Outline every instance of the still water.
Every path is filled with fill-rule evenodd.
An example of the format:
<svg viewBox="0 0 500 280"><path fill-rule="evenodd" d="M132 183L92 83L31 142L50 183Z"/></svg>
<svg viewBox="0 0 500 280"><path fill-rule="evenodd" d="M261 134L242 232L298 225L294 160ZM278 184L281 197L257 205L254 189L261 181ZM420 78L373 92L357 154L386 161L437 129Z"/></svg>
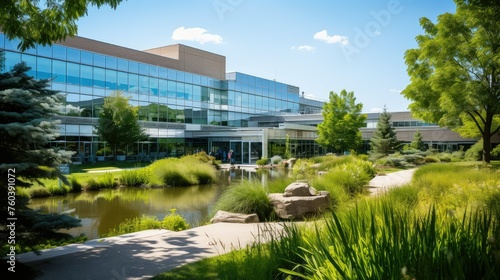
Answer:
<svg viewBox="0 0 500 280"><path fill-rule="evenodd" d="M276 176L276 171L265 173L258 173L242 169L241 170L223 171L218 172L217 182L211 185L155 189L133 188L122 188L110 190L92 191L69 194L65 196L56 196L45 198L38 198L30 200L30 207L46 213L67 213L80 219L82 226L68 231L73 235L85 234L88 239L94 239L114 228L124 220L139 217L143 215L156 216L160 221L173 209L187 220L192 227L203 225L210 219L210 214L215 204L223 192L229 185L237 183L243 180L259 180L264 184L271 178Z"/></svg>

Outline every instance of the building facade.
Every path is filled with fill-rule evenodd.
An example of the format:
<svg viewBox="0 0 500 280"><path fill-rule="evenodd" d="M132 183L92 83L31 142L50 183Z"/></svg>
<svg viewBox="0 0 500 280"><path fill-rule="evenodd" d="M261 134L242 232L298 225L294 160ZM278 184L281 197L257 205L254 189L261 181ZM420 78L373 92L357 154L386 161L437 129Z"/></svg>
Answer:
<svg viewBox="0 0 500 280"><path fill-rule="evenodd" d="M148 137L127 148L125 159L150 161L165 157L177 157L203 150L225 160L229 151L233 150L235 163L246 164L254 163L261 157L283 156L287 141L293 157L310 157L324 154L328 151L316 143L316 127L322 120L321 110L324 102L305 98L299 87L237 72L226 73L226 57L180 44L139 51L80 37L73 37L49 46L39 46L21 53L17 48L19 41L6 39L0 32L0 47L5 57L4 70L9 70L16 64L24 60L32 69L27 73L38 79L52 79L51 87L65 95L65 101L58 117L61 137L51 143L55 146L75 152L73 162L96 162L110 156L104 141L96 136L94 129L105 98L115 91L122 91L129 99L130 104L138 108L138 118ZM398 133L398 139L410 142L416 129L420 130L426 143L438 148L456 150L459 145L471 145L478 139L463 139L455 133L437 126L419 122L411 117L409 112L393 113L393 125ZM362 152L366 152L369 139L378 119L378 114L368 114L367 125L362 131L365 144Z"/></svg>

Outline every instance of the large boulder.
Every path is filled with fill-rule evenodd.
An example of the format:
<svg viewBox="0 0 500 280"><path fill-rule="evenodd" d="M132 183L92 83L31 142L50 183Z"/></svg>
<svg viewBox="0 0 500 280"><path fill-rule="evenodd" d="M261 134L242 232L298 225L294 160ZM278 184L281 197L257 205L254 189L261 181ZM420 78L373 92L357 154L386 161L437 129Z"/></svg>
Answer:
<svg viewBox="0 0 500 280"><path fill-rule="evenodd" d="M231 223L258 223L259 221L257 214L247 214L235 213L219 210L215 215L210 221L212 223L224 222Z"/></svg>
<svg viewBox="0 0 500 280"><path fill-rule="evenodd" d="M306 183L293 183L286 188L289 190L282 194L280 193L269 194L268 196L274 208L274 210L278 217L285 219L303 219L308 214L319 213L329 208L331 201L329 192L323 191L318 192Z"/></svg>

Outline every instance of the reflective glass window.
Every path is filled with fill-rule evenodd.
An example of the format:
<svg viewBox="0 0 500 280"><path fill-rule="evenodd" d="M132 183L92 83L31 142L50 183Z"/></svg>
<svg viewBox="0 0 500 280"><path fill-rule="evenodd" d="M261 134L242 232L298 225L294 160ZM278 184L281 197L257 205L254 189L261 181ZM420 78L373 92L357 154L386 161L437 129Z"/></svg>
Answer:
<svg viewBox="0 0 500 280"><path fill-rule="evenodd" d="M15 38L11 40L5 39L5 49L9 50L13 50L17 51L19 49L17 48L20 42L20 40L16 38Z"/></svg>
<svg viewBox="0 0 500 280"><path fill-rule="evenodd" d="M200 79L200 85L204 86L208 86L208 78L204 76L201 76Z"/></svg>
<svg viewBox="0 0 500 280"><path fill-rule="evenodd" d="M127 91L128 89L128 74L124 72L117 72L117 89L123 91Z"/></svg>
<svg viewBox="0 0 500 280"><path fill-rule="evenodd" d="M149 81L149 88L152 94L154 95L158 95L159 91L158 93L158 79L156 78L150 78Z"/></svg>
<svg viewBox="0 0 500 280"><path fill-rule="evenodd" d="M51 60L46 58L38 57L37 60L37 79L48 79L52 78L51 71Z"/></svg>
<svg viewBox="0 0 500 280"><path fill-rule="evenodd" d="M57 60L53 60L52 63L52 74L54 78L54 81L57 82L65 83L66 81L66 62L64 62Z"/></svg>
<svg viewBox="0 0 500 280"><path fill-rule="evenodd" d="M159 95L162 96L167 96L168 88L168 84L167 80L160 79L159 82L158 89L159 87Z"/></svg>
<svg viewBox="0 0 500 280"><path fill-rule="evenodd" d="M160 78L167 79L168 77L168 70L166 68L160 67L159 66L158 72L159 70L158 77Z"/></svg>
<svg viewBox="0 0 500 280"><path fill-rule="evenodd" d="M139 63L139 74L144 75L149 75L149 65L143 63Z"/></svg>
<svg viewBox="0 0 500 280"><path fill-rule="evenodd" d="M106 87L107 89L116 90L117 88L117 75L116 71L106 69Z"/></svg>
<svg viewBox="0 0 500 280"><path fill-rule="evenodd" d="M93 84L95 87L104 88L105 86L105 70L101 68L95 67L93 67Z"/></svg>
<svg viewBox="0 0 500 280"><path fill-rule="evenodd" d="M176 83L172 81L168 81L168 90L167 95L170 97L175 97L176 95Z"/></svg>
<svg viewBox="0 0 500 280"><path fill-rule="evenodd" d="M192 91L193 101L201 101L201 87L196 85L195 85L193 86L192 87Z"/></svg>
<svg viewBox="0 0 500 280"><path fill-rule="evenodd" d="M182 83L176 83L176 98L179 99L184 99L184 84Z"/></svg>
<svg viewBox="0 0 500 280"><path fill-rule="evenodd" d="M37 48L37 54L40 56L52 57L52 47L50 46L46 46L38 45Z"/></svg>
<svg viewBox="0 0 500 280"><path fill-rule="evenodd" d="M5 42L5 35L2 33L0 33L0 48L4 48Z"/></svg>
<svg viewBox="0 0 500 280"><path fill-rule="evenodd" d="M140 87L139 93L146 94L148 94L149 82L149 78L146 76L139 76L139 89Z"/></svg>
<svg viewBox="0 0 500 280"><path fill-rule="evenodd" d="M81 54L81 63L86 64L92 65L93 63L93 54L89 52L85 51L81 51L80 56Z"/></svg>
<svg viewBox="0 0 500 280"><path fill-rule="evenodd" d="M184 73L184 82L187 83L192 83L193 77L194 76L190 73Z"/></svg>
<svg viewBox="0 0 500 280"><path fill-rule="evenodd" d="M106 68L117 69L117 58L109 56L106 56L105 58L105 62Z"/></svg>
<svg viewBox="0 0 500 280"><path fill-rule="evenodd" d="M123 59L118 58L117 61L117 69L123 71L127 72L128 70L129 72L128 65L128 61Z"/></svg>
<svg viewBox="0 0 500 280"><path fill-rule="evenodd" d="M198 85L200 85L201 81L201 79L200 75L193 74L192 77L192 83Z"/></svg>
<svg viewBox="0 0 500 280"><path fill-rule="evenodd" d="M66 47L61 46L57 45L54 45L52 46L53 50L53 58L64 60L66 60Z"/></svg>
<svg viewBox="0 0 500 280"><path fill-rule="evenodd" d="M80 65L75 63L72 63L68 62L67 65L67 82L70 84L75 84L75 85L79 84L80 74Z"/></svg>
<svg viewBox="0 0 500 280"><path fill-rule="evenodd" d="M92 87L93 83L92 81L93 77L93 68L90 66L85 65L81 65L80 70L80 84L83 86L88 87Z"/></svg>
<svg viewBox="0 0 500 280"><path fill-rule="evenodd" d="M68 61L76 62L80 62L80 50L75 49L71 48L67 48L66 50L67 58Z"/></svg>
<svg viewBox="0 0 500 280"><path fill-rule="evenodd" d="M31 68L27 73L27 75L35 77L36 75L36 63L37 59L36 56L24 54L22 54L21 59Z"/></svg>
<svg viewBox="0 0 500 280"><path fill-rule="evenodd" d="M192 85L188 84L185 84L184 90L185 94L185 96L184 94L186 100L193 100L193 97L192 96L193 92Z"/></svg>
<svg viewBox="0 0 500 280"><path fill-rule="evenodd" d="M168 69L168 79L173 80L175 81L177 78L177 71L172 69Z"/></svg>
<svg viewBox="0 0 500 280"><path fill-rule="evenodd" d="M133 61L129 61L129 67L128 71L132 73L138 73L139 71L139 65L138 63Z"/></svg>
<svg viewBox="0 0 500 280"><path fill-rule="evenodd" d="M184 82L184 78L185 74L184 72L178 71L177 74L177 79L175 79L179 82Z"/></svg>
<svg viewBox="0 0 500 280"><path fill-rule="evenodd" d="M129 74L128 77L129 89L128 91L133 93L137 93L139 89L139 76L135 74Z"/></svg>
<svg viewBox="0 0 500 280"><path fill-rule="evenodd" d="M158 67L153 65L149 65L149 76L158 77Z"/></svg>
<svg viewBox="0 0 500 280"><path fill-rule="evenodd" d="M93 56L93 64L94 66L105 67L105 56L103 55L94 53Z"/></svg>

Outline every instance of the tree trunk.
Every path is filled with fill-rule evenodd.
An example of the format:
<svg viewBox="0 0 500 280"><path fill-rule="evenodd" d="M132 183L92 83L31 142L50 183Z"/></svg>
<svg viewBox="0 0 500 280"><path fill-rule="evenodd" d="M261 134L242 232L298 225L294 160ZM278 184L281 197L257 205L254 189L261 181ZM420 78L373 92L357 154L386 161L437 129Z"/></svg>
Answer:
<svg viewBox="0 0 500 280"><path fill-rule="evenodd" d="M489 164L490 163L491 145L491 128L493 120L493 119L492 115L491 118L487 112L486 120L485 118L485 123L483 133L483 163Z"/></svg>

